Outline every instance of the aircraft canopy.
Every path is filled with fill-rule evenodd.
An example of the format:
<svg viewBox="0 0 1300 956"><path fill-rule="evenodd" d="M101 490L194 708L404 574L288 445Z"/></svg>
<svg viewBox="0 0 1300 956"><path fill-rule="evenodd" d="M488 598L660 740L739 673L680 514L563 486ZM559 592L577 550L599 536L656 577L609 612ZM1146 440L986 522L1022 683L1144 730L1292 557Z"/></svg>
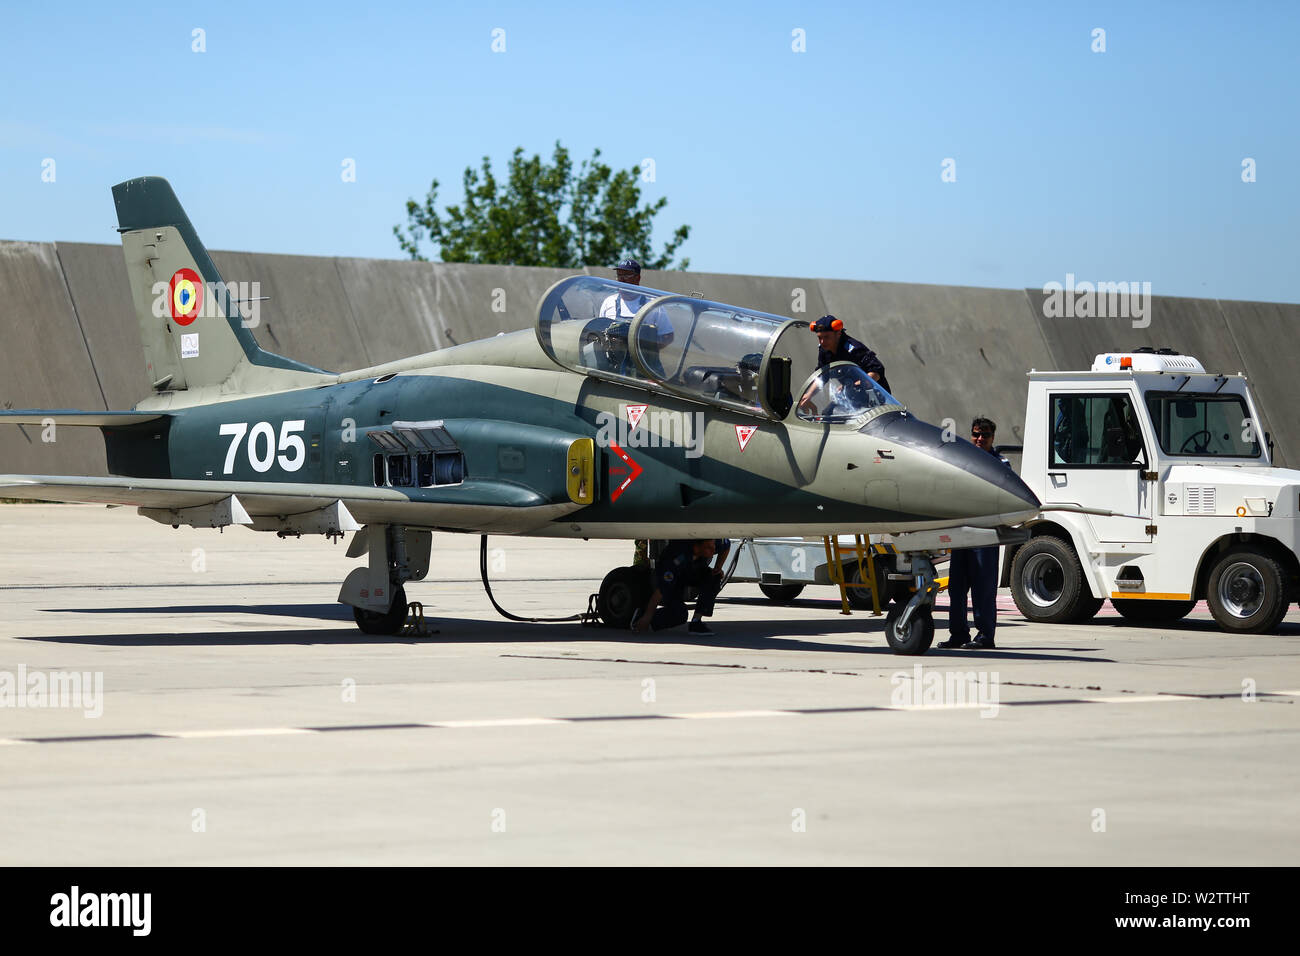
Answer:
<svg viewBox="0 0 1300 956"><path fill-rule="evenodd" d="M889 393L857 365L846 361L838 361L818 370L804 385L797 410L798 418L817 423L851 423L877 409L901 409L902 405Z"/></svg>
<svg viewBox="0 0 1300 956"><path fill-rule="evenodd" d="M562 367L590 376L672 394L695 401L774 419L785 419L793 403L790 388L793 374L805 375L815 366L816 344L804 322L685 295L674 294L597 277L582 276L561 280L541 298L536 335L544 351Z"/></svg>

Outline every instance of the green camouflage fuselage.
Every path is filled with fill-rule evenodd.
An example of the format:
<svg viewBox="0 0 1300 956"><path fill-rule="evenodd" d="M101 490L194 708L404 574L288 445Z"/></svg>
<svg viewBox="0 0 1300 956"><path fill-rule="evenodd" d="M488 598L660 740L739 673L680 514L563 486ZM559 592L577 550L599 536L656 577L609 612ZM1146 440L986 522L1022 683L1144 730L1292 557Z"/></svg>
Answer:
<svg viewBox="0 0 1300 956"><path fill-rule="evenodd" d="M314 387L183 407L148 400L139 406L166 405L167 420L105 431L111 471L135 477L300 483L375 488L374 457L382 452L367 433L400 422L441 421L464 455L464 481L455 485L392 488L414 503L464 502L506 508L547 504L567 507L527 533L590 537L745 535L863 530L882 531L948 522L977 508L991 516L1011 509L995 487L975 488L963 463L934 457L955 444L905 412L889 411L862 428L802 421L773 422L575 374L549 365L525 331L421 357L438 364L414 369L414 359L341 377ZM565 453L573 439L595 439L593 503L575 506L566 494ZM276 443L286 422L302 422L303 453L280 454ZM913 435L907 442L877 435L886 418L904 420ZM266 422L256 443L246 432L233 450L221 426L246 425L249 431ZM628 427L628 406L647 405L635 429ZM737 429L755 429L742 448ZM430 518L427 526L454 528L445 521Z"/></svg>

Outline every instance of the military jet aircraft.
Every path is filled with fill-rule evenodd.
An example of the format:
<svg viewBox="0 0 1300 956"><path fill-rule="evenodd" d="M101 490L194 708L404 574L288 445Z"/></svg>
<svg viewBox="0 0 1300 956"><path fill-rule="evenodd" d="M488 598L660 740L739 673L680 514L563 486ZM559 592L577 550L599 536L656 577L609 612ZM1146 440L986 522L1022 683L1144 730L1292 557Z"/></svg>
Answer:
<svg viewBox="0 0 1300 956"><path fill-rule="evenodd" d="M346 577L339 596L366 634L395 634L408 616L404 584L428 575L434 531L578 538L653 539L898 532L959 528L1007 529L1037 515L1040 502L1025 484L994 457L925 423L850 362L819 369L806 322L581 274L557 282L539 301L535 327L351 372L331 373L262 350L241 317L246 308L224 283L166 179L146 176L112 187L152 393L122 411L29 410L0 413L0 422L100 427L112 478L0 475L0 494L11 497L129 505L158 522L206 528L236 525L285 535L355 533L346 554L369 559ZM895 604L885 632L896 652L921 654L930 646L932 586L918 577L918 593L903 611ZM602 584L601 607L607 623L624 624L649 583L625 568Z"/></svg>

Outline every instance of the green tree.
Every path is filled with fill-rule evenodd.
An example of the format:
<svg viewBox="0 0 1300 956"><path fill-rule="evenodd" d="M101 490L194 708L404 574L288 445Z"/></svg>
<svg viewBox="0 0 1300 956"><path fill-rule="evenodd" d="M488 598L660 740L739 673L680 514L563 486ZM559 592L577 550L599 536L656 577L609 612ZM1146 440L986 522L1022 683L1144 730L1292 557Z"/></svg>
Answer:
<svg viewBox="0 0 1300 956"><path fill-rule="evenodd" d="M651 250L652 219L668 204L664 197L642 206L638 167L616 171L601 161L599 148L575 170L567 150L558 141L550 164L537 155L525 157L522 146L514 151L504 185L494 176L488 156L483 158L480 171L467 166L463 178L465 197L461 204L449 206L440 214L437 209L438 180L434 179L423 203L407 200L408 228L392 227L400 246L414 260L426 261L419 244L427 237L442 261L575 268L586 265L609 266L627 254L637 258L648 269L670 269L674 253L690 234L690 226L679 226L658 256ZM683 257L675 268L686 269L690 260Z"/></svg>

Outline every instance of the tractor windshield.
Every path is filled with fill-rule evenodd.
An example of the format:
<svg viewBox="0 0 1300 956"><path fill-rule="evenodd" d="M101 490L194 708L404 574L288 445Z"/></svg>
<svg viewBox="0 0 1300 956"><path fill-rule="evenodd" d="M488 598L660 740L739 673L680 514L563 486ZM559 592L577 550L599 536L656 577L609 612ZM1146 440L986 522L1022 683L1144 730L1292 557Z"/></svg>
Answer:
<svg viewBox="0 0 1300 956"><path fill-rule="evenodd" d="M1258 424L1253 422L1243 397L1237 394L1155 392L1146 394L1147 406L1160 444L1165 453L1172 455L1243 458L1258 458L1261 454Z"/></svg>

